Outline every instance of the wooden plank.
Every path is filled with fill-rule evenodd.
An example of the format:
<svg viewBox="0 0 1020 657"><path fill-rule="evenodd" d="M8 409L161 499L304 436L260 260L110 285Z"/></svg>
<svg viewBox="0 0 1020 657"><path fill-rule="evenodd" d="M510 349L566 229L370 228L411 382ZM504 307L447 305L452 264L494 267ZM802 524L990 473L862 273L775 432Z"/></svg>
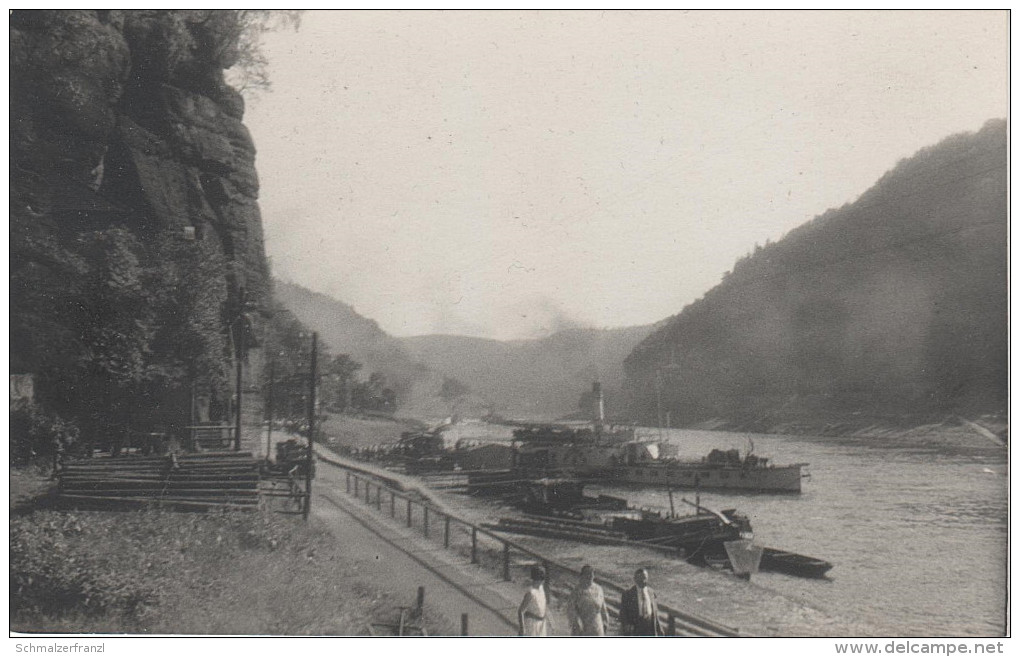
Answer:
<svg viewBox="0 0 1020 657"><path fill-rule="evenodd" d="M220 466L199 468L187 467L177 469L163 468L140 468L94 469L70 469L60 472L60 476L74 475L93 476L109 474L126 474L166 475L170 474L183 475L233 475L258 474L258 468L250 467L234 467Z"/></svg>
<svg viewBox="0 0 1020 657"><path fill-rule="evenodd" d="M173 462L169 460L162 460L150 462L135 462L127 460L112 461L97 463L65 463L64 468L69 469L112 469L135 468L154 468L171 467ZM221 467L258 467L259 462L251 459L224 459L194 460L180 460L176 462L178 467L184 468Z"/></svg>
<svg viewBox="0 0 1020 657"><path fill-rule="evenodd" d="M163 500L148 498L108 498L89 496L61 496L66 500L100 505L119 506L133 506L158 503L167 506L187 508L200 508L204 509L215 508L223 508L243 510L258 510L258 504L247 502L219 501L175 500L171 499Z"/></svg>
<svg viewBox="0 0 1020 657"><path fill-rule="evenodd" d="M151 468L153 469L116 469L106 470L102 469L88 470L70 470L59 473L60 477L77 476L142 475L151 476L187 476L191 475L202 476L242 476L247 475L256 476L260 473L257 468L213 468L195 469L189 468L173 470Z"/></svg>
<svg viewBox="0 0 1020 657"><path fill-rule="evenodd" d="M244 496L256 496L260 493L257 489L203 488L183 488L165 489L157 487L145 488L114 488L102 486L68 489L61 491L76 494L100 494L125 496L150 494L163 495L221 495Z"/></svg>
<svg viewBox="0 0 1020 657"><path fill-rule="evenodd" d="M170 456L147 456L126 455L117 457L103 456L87 459L75 459L67 461L67 465L87 465L133 463L163 463L170 460ZM219 450L196 454L178 454L175 459L179 462L195 462L217 460L229 460L233 461L244 460L258 461L251 452L238 452L223 450Z"/></svg>
<svg viewBox="0 0 1020 657"><path fill-rule="evenodd" d="M155 482L165 482L169 480L177 482L231 482L242 483L257 482L261 479L257 474L231 475L174 475L170 477L159 475L152 475L125 473L123 474L105 474L98 476L84 476L78 475L61 477L60 480L68 483L94 481L101 480L105 481L144 482L148 481Z"/></svg>
<svg viewBox="0 0 1020 657"><path fill-rule="evenodd" d="M258 504L257 496L247 497L225 496L188 497L166 496L123 496L117 495L83 494L76 493L72 494L60 495L61 499L87 499L99 501L144 501L148 502L175 501L218 503Z"/></svg>
<svg viewBox="0 0 1020 657"><path fill-rule="evenodd" d="M122 476L112 476L102 475L100 476L76 477L67 477L60 480L63 484L76 484L93 482L130 483L149 483L161 485L171 483L221 483L225 485L233 485L240 486L256 484L259 480L258 476L238 477L203 477L199 478L187 477L168 477Z"/></svg>

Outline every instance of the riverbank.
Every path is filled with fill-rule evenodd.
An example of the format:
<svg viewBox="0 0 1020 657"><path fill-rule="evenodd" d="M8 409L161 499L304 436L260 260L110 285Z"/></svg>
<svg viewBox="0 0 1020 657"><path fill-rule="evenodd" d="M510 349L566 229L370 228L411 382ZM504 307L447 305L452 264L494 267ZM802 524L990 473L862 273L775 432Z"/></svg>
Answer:
<svg viewBox="0 0 1020 657"><path fill-rule="evenodd" d="M397 591L378 586L361 572L354 550L315 521L305 525L298 516L270 513L174 513L156 509L130 512L69 511L52 508L47 494L53 483L36 472L11 470L10 568L11 579L10 614L11 630L21 632L169 634L367 635L369 622L396 619L400 607L413 604L415 588ZM432 634L452 633L453 627L426 608L426 622Z"/></svg>
<svg viewBox="0 0 1020 657"><path fill-rule="evenodd" d="M995 444L1004 445L1008 442L1009 428L1007 417L997 414L987 414L971 419L953 415L935 417L903 416L870 416L857 413L844 415L776 413L750 421L715 418L682 428L740 433L821 437L847 437L881 439L907 439L913 437L938 436L948 441L982 439Z"/></svg>

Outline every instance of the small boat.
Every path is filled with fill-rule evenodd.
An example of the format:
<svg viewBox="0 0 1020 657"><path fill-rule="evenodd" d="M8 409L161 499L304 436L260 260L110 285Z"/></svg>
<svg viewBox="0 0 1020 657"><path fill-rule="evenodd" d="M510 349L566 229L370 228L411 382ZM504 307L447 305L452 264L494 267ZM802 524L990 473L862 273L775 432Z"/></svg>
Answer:
<svg viewBox="0 0 1020 657"><path fill-rule="evenodd" d="M779 572L795 576L811 578L822 578L834 565L823 560L773 548L765 547L759 569L766 571Z"/></svg>
<svg viewBox="0 0 1020 657"><path fill-rule="evenodd" d="M751 531L749 519L728 508L719 515L699 513L695 515L681 516L644 511L638 517L616 516L611 519L611 527L626 534L629 539L653 544L673 547L682 550L687 560L693 563L703 563L706 554L712 554L720 550L725 542L739 539L742 535Z"/></svg>

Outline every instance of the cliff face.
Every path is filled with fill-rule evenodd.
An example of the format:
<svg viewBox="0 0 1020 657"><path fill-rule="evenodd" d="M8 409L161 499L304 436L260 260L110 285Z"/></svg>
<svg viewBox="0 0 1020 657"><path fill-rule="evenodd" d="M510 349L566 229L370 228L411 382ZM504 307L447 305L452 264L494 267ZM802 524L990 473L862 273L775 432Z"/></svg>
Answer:
<svg viewBox="0 0 1020 657"><path fill-rule="evenodd" d="M242 121L244 100L223 81L223 71L234 63L239 26L233 11L16 11L10 16L11 104L10 137L11 371L37 374L37 394L66 414L82 414L82 404L72 400L95 384L104 390L96 405L147 392L158 407L155 389L173 390L196 378L215 388L223 367L231 358L229 325L240 311L242 289L256 306L271 293L257 198L254 145Z"/></svg>
<svg viewBox="0 0 1020 657"><path fill-rule="evenodd" d="M721 283L639 344L625 362L635 417L654 422L659 399L675 421L688 425L717 419L725 426L761 431L834 432L857 431L871 424L902 426L938 421L950 415L1002 414L1008 398L1006 121L991 121L978 133L953 136L904 160L852 204L828 212L737 263Z"/></svg>

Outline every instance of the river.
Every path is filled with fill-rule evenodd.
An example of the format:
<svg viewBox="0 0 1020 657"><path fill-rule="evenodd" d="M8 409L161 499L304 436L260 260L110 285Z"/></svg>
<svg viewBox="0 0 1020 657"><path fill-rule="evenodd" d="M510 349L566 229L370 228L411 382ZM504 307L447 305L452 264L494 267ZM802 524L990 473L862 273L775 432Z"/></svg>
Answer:
<svg viewBox="0 0 1020 657"><path fill-rule="evenodd" d="M775 463L808 462L811 477L805 480L802 495L758 495L705 492L701 501L715 508L736 508L749 516L759 543L822 558L835 564L828 581L807 580L779 574L759 573L754 582L840 617L850 617L881 634L930 636L941 635L1002 635L1005 627L1008 521L1008 467L1005 449L976 436L971 440L933 435L891 439L745 435L705 431L671 430L665 436L680 447L682 457L699 458L715 447L747 449L749 438L757 454L771 457ZM668 493L645 488L591 487L591 491L627 497L633 504L668 508ZM658 430L643 430L638 436L658 437Z"/></svg>
<svg viewBox="0 0 1020 657"><path fill-rule="evenodd" d="M1008 520L1008 466L1006 450L978 435L932 433L895 438L819 437L759 435L690 430L638 429L639 438L665 438L679 447L681 458L700 459L714 448L746 450L752 440L755 453L779 464L807 461L809 474L801 495L765 495L704 491L701 502L713 508L735 508L750 517L758 543L821 558L835 564L826 580L803 579L775 573L757 573L751 587L728 575L621 554L618 550L591 546L568 546L555 541L527 537L528 543L548 548L573 561L589 560L620 579L633 564L654 566L660 588L674 599L756 631L779 635L1000 636L1005 632ZM669 509L668 492L648 488L592 485L587 491L625 497L634 505ZM679 514L691 512L678 498L693 499L693 492L674 492ZM470 435L474 428L465 425L460 433ZM489 508L493 514L510 512Z"/></svg>

